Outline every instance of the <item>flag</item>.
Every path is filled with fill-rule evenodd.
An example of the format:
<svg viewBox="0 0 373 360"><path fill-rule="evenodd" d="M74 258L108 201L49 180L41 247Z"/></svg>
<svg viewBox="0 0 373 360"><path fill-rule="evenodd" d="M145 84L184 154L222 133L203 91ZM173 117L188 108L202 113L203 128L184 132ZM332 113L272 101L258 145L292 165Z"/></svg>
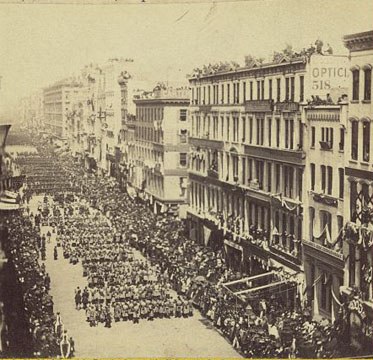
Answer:
<svg viewBox="0 0 373 360"><path fill-rule="evenodd" d="M314 284L313 289L314 298L313 305L313 314L314 316L319 315L319 311L318 296L317 288L317 284L318 283Z"/></svg>
<svg viewBox="0 0 373 360"><path fill-rule="evenodd" d="M203 225L204 231L204 242L205 246L209 246L208 245L210 238L211 234L211 230L208 227L204 226Z"/></svg>
<svg viewBox="0 0 373 360"><path fill-rule="evenodd" d="M325 239L327 244L332 244L331 238L329 230L329 228L330 227L326 226L325 231Z"/></svg>

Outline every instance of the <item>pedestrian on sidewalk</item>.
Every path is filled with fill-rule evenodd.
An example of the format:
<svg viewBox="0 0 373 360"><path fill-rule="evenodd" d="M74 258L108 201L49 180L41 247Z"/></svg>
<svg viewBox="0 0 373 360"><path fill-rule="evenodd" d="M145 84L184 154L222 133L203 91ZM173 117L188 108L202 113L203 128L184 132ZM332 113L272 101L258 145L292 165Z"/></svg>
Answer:
<svg viewBox="0 0 373 360"><path fill-rule="evenodd" d="M82 298L81 293L81 289L78 287L75 292L75 301L76 309L80 311Z"/></svg>
<svg viewBox="0 0 373 360"><path fill-rule="evenodd" d="M68 337L66 329L63 334L62 339L60 343L60 347L61 355L62 358L68 358L70 357L71 345Z"/></svg>

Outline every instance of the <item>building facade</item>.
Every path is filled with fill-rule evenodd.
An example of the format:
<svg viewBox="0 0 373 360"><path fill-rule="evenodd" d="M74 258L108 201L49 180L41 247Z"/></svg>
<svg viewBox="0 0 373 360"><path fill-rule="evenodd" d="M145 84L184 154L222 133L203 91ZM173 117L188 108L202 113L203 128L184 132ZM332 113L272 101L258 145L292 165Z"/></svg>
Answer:
<svg viewBox="0 0 373 360"><path fill-rule="evenodd" d="M344 188L345 140L348 109L347 96L344 96L337 104L309 105L304 108L304 114L306 121L307 136L305 138L305 146L307 146L306 169L305 168L307 182L304 186L308 189L304 202L306 220L304 225L305 231L303 241L303 259L307 297L311 304L314 318L324 317L334 321L339 311L340 295L339 289L343 285L344 275L343 241L345 194Z"/></svg>
<svg viewBox="0 0 373 360"><path fill-rule="evenodd" d="M188 120L189 92L187 88L168 88L160 84L150 93L146 93L134 100L136 107L135 136L135 151L130 153L133 164L131 171L131 185L135 187L141 197L149 203L155 213L173 212L183 218L185 217L187 197L187 169L189 148L188 143Z"/></svg>
<svg viewBox="0 0 373 360"><path fill-rule="evenodd" d="M43 90L44 122L47 131L49 131L54 136L59 138L66 139L67 137L67 116L72 108L72 99L79 91L81 84L75 79L70 78L60 81L48 87Z"/></svg>
<svg viewBox="0 0 373 360"><path fill-rule="evenodd" d="M304 107L314 99L330 97L336 102L340 94L347 91L347 57L313 54L309 56L289 58L283 57L270 64L261 64L254 62L248 67L208 73L198 73L190 79L191 93L190 120L191 124L189 173L190 183L188 217L189 235L198 242L215 247L224 247L230 266L245 273L254 274L263 272L272 267L282 267L294 274L302 274L302 240L304 236L304 201L307 195L305 168L306 162L304 139L306 135Z"/></svg>
<svg viewBox="0 0 373 360"><path fill-rule="evenodd" d="M373 285L372 279L373 263L373 219L372 215L373 203L373 151L372 147L373 131L372 127L373 107L371 102L372 86L371 78L373 62L373 31L344 36L344 44L350 52L350 67L351 75L349 97L350 102L347 125L346 156L345 169L346 183L344 192L346 201L344 210L346 219L344 249L345 261L344 286L343 290L345 310L345 319L348 326L347 331L353 345L359 353L373 353L372 339L373 335L373 299L372 295Z"/></svg>

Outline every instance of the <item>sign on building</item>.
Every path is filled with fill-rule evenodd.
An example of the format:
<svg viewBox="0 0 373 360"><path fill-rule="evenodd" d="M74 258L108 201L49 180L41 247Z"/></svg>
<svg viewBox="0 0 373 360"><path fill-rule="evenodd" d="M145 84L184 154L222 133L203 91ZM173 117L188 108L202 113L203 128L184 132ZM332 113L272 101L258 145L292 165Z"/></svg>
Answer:
<svg viewBox="0 0 373 360"><path fill-rule="evenodd" d="M344 94L348 94L349 78L349 73L348 66L349 62L347 56L325 55L313 55L310 60L308 73L309 77L308 96L319 96L321 99L325 99L328 94L332 97L335 102L339 97Z"/></svg>

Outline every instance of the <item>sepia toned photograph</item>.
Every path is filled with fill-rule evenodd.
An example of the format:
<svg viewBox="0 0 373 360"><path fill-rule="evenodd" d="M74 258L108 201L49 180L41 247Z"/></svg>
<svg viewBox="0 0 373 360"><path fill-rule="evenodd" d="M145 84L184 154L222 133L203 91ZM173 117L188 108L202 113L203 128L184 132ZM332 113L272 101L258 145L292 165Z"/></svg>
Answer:
<svg viewBox="0 0 373 360"><path fill-rule="evenodd" d="M93 0L0 0L0 358L373 358L373 106L371 101L373 54L373 1L367 0Z"/></svg>

